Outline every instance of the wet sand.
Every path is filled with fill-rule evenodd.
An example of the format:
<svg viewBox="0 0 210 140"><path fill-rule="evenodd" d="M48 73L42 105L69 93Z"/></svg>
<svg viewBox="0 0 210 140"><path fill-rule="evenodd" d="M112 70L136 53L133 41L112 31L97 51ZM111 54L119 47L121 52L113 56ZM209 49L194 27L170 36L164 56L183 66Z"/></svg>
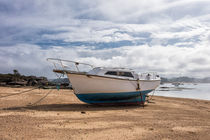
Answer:
<svg viewBox="0 0 210 140"><path fill-rule="evenodd" d="M0 97L0 139L89 139L93 140L104 139L108 139L112 140L119 139L152 139L156 140L160 139L164 140L191 139L210 140L210 101L162 97L154 96L150 103L147 103L144 108L138 105L133 106L96 106L83 103L76 98L71 90L62 90L58 91L54 89L47 97L36 104L35 103L51 90L37 89L24 94L2 98ZM0 87L0 96L5 96L30 89L31 88L16 88Z"/></svg>

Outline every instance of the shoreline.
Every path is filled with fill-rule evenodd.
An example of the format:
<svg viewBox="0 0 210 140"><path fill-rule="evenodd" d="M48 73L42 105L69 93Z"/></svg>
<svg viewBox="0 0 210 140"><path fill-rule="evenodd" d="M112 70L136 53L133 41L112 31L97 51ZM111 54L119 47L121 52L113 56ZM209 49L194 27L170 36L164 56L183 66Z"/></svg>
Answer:
<svg viewBox="0 0 210 140"><path fill-rule="evenodd" d="M184 99L189 100L187 99L192 100L205 101L209 101L210 103L210 100L208 99L204 99L192 98L188 97L190 98L184 97L186 98L182 97L178 97L168 96L154 95L154 97L167 98L178 99L176 100L182 99L180 100Z"/></svg>
<svg viewBox="0 0 210 140"><path fill-rule="evenodd" d="M0 107L0 138L5 139L92 139L161 139L202 139L206 140L210 138L210 100L204 100L172 97L154 96L152 100L143 107L138 105L108 106L98 106L86 104L78 100L71 90L62 89L58 91L54 89L52 91L47 97L37 104L32 106L32 104L39 100L50 91L47 89L36 89L30 93L13 96L6 98L1 98ZM0 87L0 96L23 91L30 88L16 88Z"/></svg>

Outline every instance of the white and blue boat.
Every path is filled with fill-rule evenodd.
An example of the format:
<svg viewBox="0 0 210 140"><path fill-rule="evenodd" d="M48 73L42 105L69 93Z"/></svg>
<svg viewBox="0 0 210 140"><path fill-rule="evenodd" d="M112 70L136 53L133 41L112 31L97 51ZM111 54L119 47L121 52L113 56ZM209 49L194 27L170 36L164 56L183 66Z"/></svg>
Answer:
<svg viewBox="0 0 210 140"><path fill-rule="evenodd" d="M86 103L93 104L142 104L145 102L147 94L155 90L159 86L160 82L160 77L155 73L144 73L139 75L134 71L130 69L120 68L95 67L91 65L67 60L56 59L52 58L48 58L49 61L53 62L55 67L54 72L59 73L66 74L68 77L73 89L75 95L82 101ZM92 67L91 71L86 72L82 72L78 69L79 65L86 65ZM77 70L71 70L66 64L67 62L74 63ZM61 68L59 70L56 64L60 64Z"/></svg>

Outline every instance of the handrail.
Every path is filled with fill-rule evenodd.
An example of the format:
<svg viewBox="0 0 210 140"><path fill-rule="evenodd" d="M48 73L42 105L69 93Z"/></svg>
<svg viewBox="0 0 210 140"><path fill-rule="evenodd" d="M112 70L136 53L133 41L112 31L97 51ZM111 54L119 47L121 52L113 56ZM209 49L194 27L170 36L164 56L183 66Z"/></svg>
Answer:
<svg viewBox="0 0 210 140"><path fill-rule="evenodd" d="M88 65L94 68L94 66L93 65L81 62L74 61L61 59L55 58L47 58L47 62L49 60L55 60L62 61L71 62L77 64L77 65L80 64Z"/></svg>
<svg viewBox="0 0 210 140"><path fill-rule="evenodd" d="M90 64L80 62L68 60L61 59L55 58L47 58L47 61L52 62L55 68L57 69L56 63L57 64L58 64L62 66L63 70L65 70L65 67L69 67L68 66L64 66L63 62L67 62L74 63L76 68L78 72L80 71L78 67L79 64L86 65L91 67L94 68L94 66Z"/></svg>

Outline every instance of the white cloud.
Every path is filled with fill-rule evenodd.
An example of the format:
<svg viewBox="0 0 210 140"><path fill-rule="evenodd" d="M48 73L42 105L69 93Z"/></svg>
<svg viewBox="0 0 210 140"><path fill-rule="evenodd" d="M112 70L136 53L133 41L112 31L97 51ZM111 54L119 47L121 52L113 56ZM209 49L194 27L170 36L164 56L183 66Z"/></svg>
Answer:
<svg viewBox="0 0 210 140"><path fill-rule="evenodd" d="M66 42L84 41L85 42L112 42L126 40L132 41L140 38L136 37L133 37L130 35L126 33L122 33L120 27L106 27L106 29L103 29L104 27L97 26L93 27L87 26L89 25L88 23L90 22L88 22L84 25L83 23L82 27L71 27L71 29L66 29L64 33L54 34L48 34L41 36L45 39L52 40L52 39L57 40L63 40ZM59 31L60 30L56 29L57 30Z"/></svg>
<svg viewBox="0 0 210 140"><path fill-rule="evenodd" d="M209 55L210 51L209 47L210 43L210 16L209 11L210 2L207 0L197 1L199 0L178 0L174 1L166 0L128 0L103 0L91 1L81 0L77 1L65 0L61 2L56 0L44 1L40 0L34 1L23 1L16 0L11 2L6 0L0 1L0 18L1 22L0 27L0 72L8 72L15 68L26 74L49 75L46 60L47 57L54 57L73 60L79 60L101 66L116 66L136 68L139 71L156 71L164 75L178 75L180 74L192 76L210 76L209 69L210 60ZM36 44L50 42L56 40L67 43L76 42L82 42L79 47L71 44L61 48L60 44L48 45L43 48ZM119 41L129 41L133 43L130 47L126 44L120 44ZM102 49L93 43L105 43ZM115 48L109 43L115 43L119 46ZM110 45L109 49L106 45Z"/></svg>

